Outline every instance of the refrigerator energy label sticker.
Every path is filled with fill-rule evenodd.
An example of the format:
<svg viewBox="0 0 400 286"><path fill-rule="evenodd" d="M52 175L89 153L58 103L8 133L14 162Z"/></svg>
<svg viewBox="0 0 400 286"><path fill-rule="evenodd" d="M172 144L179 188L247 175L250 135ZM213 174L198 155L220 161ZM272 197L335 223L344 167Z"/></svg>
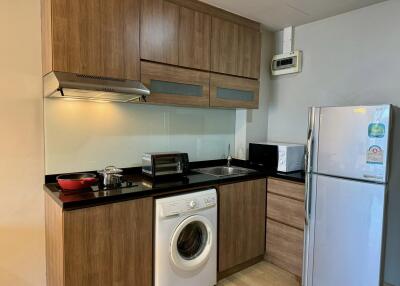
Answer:
<svg viewBox="0 0 400 286"><path fill-rule="evenodd" d="M367 163L370 164L376 164L383 165L384 161L384 153L381 147L376 145L372 145L368 150L367 155Z"/></svg>

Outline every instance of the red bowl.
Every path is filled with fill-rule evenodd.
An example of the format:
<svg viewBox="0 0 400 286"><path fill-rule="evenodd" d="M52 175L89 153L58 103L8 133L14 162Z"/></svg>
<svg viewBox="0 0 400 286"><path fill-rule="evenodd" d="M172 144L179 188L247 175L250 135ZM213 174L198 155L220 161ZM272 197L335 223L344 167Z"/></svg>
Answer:
<svg viewBox="0 0 400 286"><path fill-rule="evenodd" d="M77 174L73 174L61 175L56 178L58 183L64 192L65 191L78 191L86 189L90 187L98 181L96 177L96 175L88 173L75 173Z"/></svg>

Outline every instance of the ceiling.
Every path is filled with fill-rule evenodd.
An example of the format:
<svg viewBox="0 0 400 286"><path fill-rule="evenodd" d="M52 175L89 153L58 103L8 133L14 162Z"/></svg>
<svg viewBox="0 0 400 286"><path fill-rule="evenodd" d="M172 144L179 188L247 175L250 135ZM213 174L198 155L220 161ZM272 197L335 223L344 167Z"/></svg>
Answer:
<svg viewBox="0 0 400 286"><path fill-rule="evenodd" d="M268 29L272 31L280 30L288 26L296 26L333 16L381 2L386 0L200 0L202 1L240 15L251 19L261 23Z"/></svg>

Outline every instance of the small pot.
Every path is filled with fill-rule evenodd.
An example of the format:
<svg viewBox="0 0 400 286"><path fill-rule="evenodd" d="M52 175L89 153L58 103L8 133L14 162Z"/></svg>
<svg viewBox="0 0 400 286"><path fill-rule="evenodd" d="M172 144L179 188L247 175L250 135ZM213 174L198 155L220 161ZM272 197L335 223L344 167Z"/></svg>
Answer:
<svg viewBox="0 0 400 286"><path fill-rule="evenodd" d="M96 177L96 175L88 173L78 173L74 174L70 174L57 176L57 181L61 188L66 191L79 191L90 187L98 181Z"/></svg>
<svg viewBox="0 0 400 286"><path fill-rule="evenodd" d="M122 174L123 170L115 167L113 166L109 166L102 170L98 171L98 173L102 176L103 180L103 184L105 188L113 188L119 186L121 183Z"/></svg>

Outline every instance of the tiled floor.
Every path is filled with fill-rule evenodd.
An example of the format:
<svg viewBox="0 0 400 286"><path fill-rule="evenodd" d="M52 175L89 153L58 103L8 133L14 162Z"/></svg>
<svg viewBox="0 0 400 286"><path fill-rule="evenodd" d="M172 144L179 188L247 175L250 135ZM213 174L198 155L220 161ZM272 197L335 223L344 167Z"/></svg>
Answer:
<svg viewBox="0 0 400 286"><path fill-rule="evenodd" d="M269 263L265 262L261 262L257 264L222 280L218 284L218 286L298 286L301 284L298 278L291 274Z"/></svg>

